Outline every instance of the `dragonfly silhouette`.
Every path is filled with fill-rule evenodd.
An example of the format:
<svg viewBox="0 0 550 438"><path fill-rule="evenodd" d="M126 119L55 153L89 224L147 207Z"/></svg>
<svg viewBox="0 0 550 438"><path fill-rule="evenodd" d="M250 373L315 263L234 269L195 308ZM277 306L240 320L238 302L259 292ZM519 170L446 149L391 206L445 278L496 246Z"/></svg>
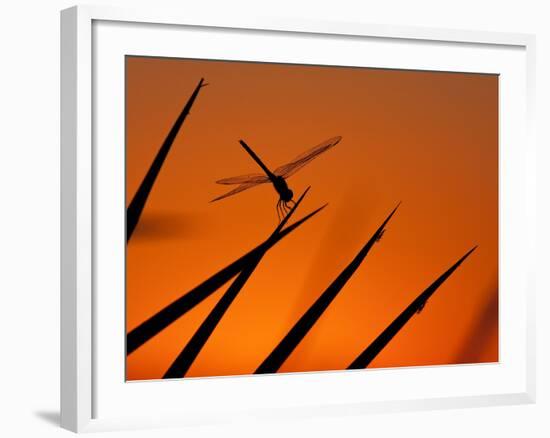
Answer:
<svg viewBox="0 0 550 438"><path fill-rule="evenodd" d="M272 172L246 143L242 140L239 141L242 146L261 168L265 173L248 174L234 177L226 178L216 181L216 183L226 185L239 185L236 188L212 200L211 202L220 200L236 194L261 184L271 182L279 197L276 208L279 219L280 221L282 213L283 218L291 207L287 204L295 203L293 199L293 191L289 189L286 179L295 173L314 159L334 146L343 138L337 135L336 137L331 138L299 155L290 162L277 168Z"/></svg>

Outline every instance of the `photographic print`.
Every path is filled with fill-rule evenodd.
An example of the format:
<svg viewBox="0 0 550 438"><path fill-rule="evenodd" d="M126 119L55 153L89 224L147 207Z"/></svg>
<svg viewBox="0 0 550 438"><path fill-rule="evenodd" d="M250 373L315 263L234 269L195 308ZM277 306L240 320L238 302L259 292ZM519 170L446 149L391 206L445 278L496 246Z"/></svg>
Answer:
<svg viewBox="0 0 550 438"><path fill-rule="evenodd" d="M126 379L141 380L487 363L499 361L498 208L498 75L353 67L126 56Z"/></svg>

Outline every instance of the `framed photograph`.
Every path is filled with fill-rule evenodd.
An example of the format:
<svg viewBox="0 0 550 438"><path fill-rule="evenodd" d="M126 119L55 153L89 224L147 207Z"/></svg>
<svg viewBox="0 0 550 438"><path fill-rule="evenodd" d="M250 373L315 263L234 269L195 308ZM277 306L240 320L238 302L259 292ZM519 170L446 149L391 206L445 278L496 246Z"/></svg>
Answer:
<svg viewBox="0 0 550 438"><path fill-rule="evenodd" d="M533 274L535 161L532 134L534 37L527 35L380 26L370 24L220 17L76 6L61 13L62 135L62 219L61 424L69 430L84 431L203 424L237 420L464 407L533 402L535 395Z"/></svg>

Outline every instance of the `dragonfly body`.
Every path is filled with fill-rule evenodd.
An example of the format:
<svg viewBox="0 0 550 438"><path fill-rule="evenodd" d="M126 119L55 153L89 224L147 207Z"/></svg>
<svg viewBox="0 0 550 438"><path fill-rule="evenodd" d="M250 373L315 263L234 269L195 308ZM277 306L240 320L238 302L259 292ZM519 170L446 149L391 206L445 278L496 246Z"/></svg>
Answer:
<svg viewBox="0 0 550 438"><path fill-rule="evenodd" d="M282 212L283 217L290 208L289 204L294 203L293 198L293 192L288 186L286 179L303 167L316 157L336 145L341 139L341 137L334 137L309 150L300 155L290 162L271 171L252 149L243 140L239 140L241 145L260 167L265 174L250 174L218 180L217 183L227 185L239 185L236 188L212 200L217 201L241 192L257 185L270 182L273 186L279 196L279 200L277 203L277 212L280 220Z"/></svg>

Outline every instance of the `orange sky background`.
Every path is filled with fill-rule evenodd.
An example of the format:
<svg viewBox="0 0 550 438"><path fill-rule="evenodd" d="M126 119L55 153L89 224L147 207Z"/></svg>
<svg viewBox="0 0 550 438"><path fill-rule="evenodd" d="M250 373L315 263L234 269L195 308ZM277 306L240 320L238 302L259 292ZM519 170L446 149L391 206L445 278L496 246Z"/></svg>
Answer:
<svg viewBox="0 0 550 438"><path fill-rule="evenodd" d="M129 203L165 137L201 77L211 85L202 89L170 152L127 249L127 327L129 331L193 287L263 241L277 225L276 192L268 183L215 203L208 202L232 187L214 184L220 178L261 171L237 142L242 137L272 169L330 137L341 135L343 141L287 180L296 195L311 184L312 188L291 221L296 220L328 201L329 206L270 250L233 303L188 372L188 377L252 373L305 311L358 252L397 203L403 201L383 237L279 372L344 369L411 301L476 243L479 247L371 363L370 368L498 361L498 76L489 75L133 57L126 58L127 203ZM128 380L160 378L222 295L227 285L127 357Z"/></svg>

